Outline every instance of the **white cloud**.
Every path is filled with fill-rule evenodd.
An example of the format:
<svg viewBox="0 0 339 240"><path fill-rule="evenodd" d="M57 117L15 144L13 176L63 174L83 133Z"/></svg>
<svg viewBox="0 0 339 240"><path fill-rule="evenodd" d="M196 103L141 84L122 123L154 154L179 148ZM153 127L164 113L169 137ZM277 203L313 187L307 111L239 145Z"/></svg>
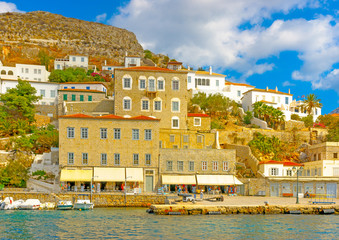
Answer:
<svg viewBox="0 0 339 240"><path fill-rule="evenodd" d="M0 1L0 13L13 12L23 12L19 10L18 10L15 4L13 3L8 2Z"/></svg>
<svg viewBox="0 0 339 240"><path fill-rule="evenodd" d="M96 16L96 22L104 22L106 20L107 16L107 14L105 13L101 14Z"/></svg>
<svg viewBox="0 0 339 240"><path fill-rule="evenodd" d="M314 8L321 6L321 2L314 0L236 0L164 0L160 1L148 0L131 0L129 4L120 9L120 13L109 20L112 25L128 29L136 34L143 47L157 53L164 53L183 62L196 67L206 65L213 65L215 69L228 69L235 70L242 74L241 80L255 74L261 74L274 68L274 64L265 60L273 56L277 56L284 51L298 51L298 57L303 63L301 69L296 69L292 76L294 80L311 81L313 88L325 88L324 82L331 83L339 93L339 88L329 77L325 77L327 72L331 72L333 65L339 62L339 23L336 17L317 15L311 20L290 17L289 20L272 20L272 14L279 13L288 14L295 9ZM263 25L264 20L272 21L271 26Z"/></svg>
<svg viewBox="0 0 339 240"><path fill-rule="evenodd" d="M297 85L288 81L284 81L286 82L282 82L284 83L282 84L284 87L289 86L293 86Z"/></svg>

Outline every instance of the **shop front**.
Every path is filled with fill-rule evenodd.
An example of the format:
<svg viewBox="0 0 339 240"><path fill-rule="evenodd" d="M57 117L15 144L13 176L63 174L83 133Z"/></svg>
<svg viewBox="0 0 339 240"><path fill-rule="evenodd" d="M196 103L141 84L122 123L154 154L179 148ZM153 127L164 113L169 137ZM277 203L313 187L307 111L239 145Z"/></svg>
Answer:
<svg viewBox="0 0 339 240"><path fill-rule="evenodd" d="M237 187L238 185L242 185L243 183L237 179L234 175L197 175L197 180L198 188L197 193L200 193L202 190L204 193L213 194L218 194L225 193L231 195L236 194L237 192Z"/></svg>
<svg viewBox="0 0 339 240"><path fill-rule="evenodd" d="M76 191L74 192L81 191L89 191L90 187L90 183L92 179L93 172L92 169L62 169L61 171L60 178L61 186L62 190L67 191Z"/></svg>
<svg viewBox="0 0 339 240"><path fill-rule="evenodd" d="M162 191L165 192L190 193L188 192L193 193L196 191L196 179L195 175L168 175L164 174L163 176L162 174Z"/></svg>

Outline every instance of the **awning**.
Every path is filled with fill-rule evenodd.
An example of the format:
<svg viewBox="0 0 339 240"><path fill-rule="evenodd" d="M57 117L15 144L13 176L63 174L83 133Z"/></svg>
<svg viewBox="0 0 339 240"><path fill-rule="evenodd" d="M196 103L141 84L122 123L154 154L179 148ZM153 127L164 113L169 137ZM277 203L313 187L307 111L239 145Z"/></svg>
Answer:
<svg viewBox="0 0 339 240"><path fill-rule="evenodd" d="M143 182L143 168L126 168L127 183L128 182Z"/></svg>
<svg viewBox="0 0 339 240"><path fill-rule="evenodd" d="M73 182L80 181L91 181L92 175L92 169L81 170L77 169L63 169L62 168L61 173L60 181L75 181Z"/></svg>
<svg viewBox="0 0 339 240"><path fill-rule="evenodd" d="M162 184L180 184L195 185L196 183L195 175L162 175Z"/></svg>
<svg viewBox="0 0 339 240"><path fill-rule="evenodd" d="M242 185L243 183L238 180L234 175L197 175L197 179L198 185Z"/></svg>
<svg viewBox="0 0 339 240"><path fill-rule="evenodd" d="M125 168L94 168L94 178L93 180L97 182L124 182L125 180Z"/></svg>

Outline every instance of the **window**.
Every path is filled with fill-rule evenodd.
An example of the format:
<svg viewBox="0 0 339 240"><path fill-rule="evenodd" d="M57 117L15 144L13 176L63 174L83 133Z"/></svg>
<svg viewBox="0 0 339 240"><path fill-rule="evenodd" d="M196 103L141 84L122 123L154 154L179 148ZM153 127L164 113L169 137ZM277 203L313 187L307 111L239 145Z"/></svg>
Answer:
<svg viewBox="0 0 339 240"><path fill-rule="evenodd" d="M114 165L120 165L120 154L119 153L115 153L114 156Z"/></svg>
<svg viewBox="0 0 339 240"><path fill-rule="evenodd" d="M285 97L285 104L289 104L289 98L287 97Z"/></svg>
<svg viewBox="0 0 339 240"><path fill-rule="evenodd" d="M119 128L115 128L114 131L114 139L116 140L120 140L121 138L121 129Z"/></svg>
<svg viewBox="0 0 339 240"><path fill-rule="evenodd" d="M161 101L154 101L154 110L157 111L161 111Z"/></svg>
<svg viewBox="0 0 339 240"><path fill-rule="evenodd" d="M73 165L74 163L74 153L70 152L68 154L68 163L69 165Z"/></svg>
<svg viewBox="0 0 339 240"><path fill-rule="evenodd" d="M193 161L189 161L189 171L194 171L194 162Z"/></svg>
<svg viewBox="0 0 339 240"><path fill-rule="evenodd" d="M27 67L25 70L25 73L29 73L29 69Z"/></svg>
<svg viewBox="0 0 339 240"><path fill-rule="evenodd" d="M219 80L216 80L216 86L219 86ZM209 85L209 84L208 83L208 85Z"/></svg>
<svg viewBox="0 0 339 240"><path fill-rule="evenodd" d="M107 165L107 154L105 153L101 153L101 165Z"/></svg>
<svg viewBox="0 0 339 240"><path fill-rule="evenodd" d="M75 62L76 61L76 57L72 57L72 61Z"/></svg>
<svg viewBox="0 0 339 240"><path fill-rule="evenodd" d="M88 101L92 101L92 96L90 94L88 97Z"/></svg>
<svg viewBox="0 0 339 240"><path fill-rule="evenodd" d="M240 97L241 97L241 91L239 89L237 92L237 96Z"/></svg>
<svg viewBox="0 0 339 240"><path fill-rule="evenodd" d="M194 117L194 126L201 126L201 118L196 117L195 119Z"/></svg>
<svg viewBox="0 0 339 240"><path fill-rule="evenodd" d="M173 161L166 161L166 171L172 171L173 169Z"/></svg>
<svg viewBox="0 0 339 240"><path fill-rule="evenodd" d="M84 62L85 61L83 56L82 58L81 56L81 62Z"/></svg>
<svg viewBox="0 0 339 240"><path fill-rule="evenodd" d="M179 108L179 101L172 101L172 112L179 112L180 111Z"/></svg>
<svg viewBox="0 0 339 240"><path fill-rule="evenodd" d="M145 154L145 164L147 165L151 165L151 154Z"/></svg>
<svg viewBox="0 0 339 240"><path fill-rule="evenodd" d="M123 88L126 89L131 89L131 79L129 78L124 78L123 81Z"/></svg>
<svg viewBox="0 0 339 240"><path fill-rule="evenodd" d="M172 90L179 90L179 81L177 80L173 80L172 83Z"/></svg>
<svg viewBox="0 0 339 240"><path fill-rule="evenodd" d="M170 142L174 142L175 140L175 135L170 135Z"/></svg>
<svg viewBox="0 0 339 240"><path fill-rule="evenodd" d="M139 89L145 89L146 87L146 80L144 79L140 79L139 82Z"/></svg>
<svg viewBox="0 0 339 240"><path fill-rule="evenodd" d="M218 162L217 161L213 161L213 171L218 171Z"/></svg>
<svg viewBox="0 0 339 240"><path fill-rule="evenodd" d="M275 96L272 96L272 102L275 102Z"/></svg>
<svg viewBox="0 0 339 240"><path fill-rule="evenodd" d="M139 140L139 129L132 129L132 140Z"/></svg>
<svg viewBox="0 0 339 240"><path fill-rule="evenodd" d="M179 118L177 117L173 117L172 120L172 128L174 128L178 129L179 127Z"/></svg>
<svg viewBox="0 0 339 240"><path fill-rule="evenodd" d="M38 74L41 74L41 69L38 69Z"/></svg>
<svg viewBox="0 0 339 240"><path fill-rule="evenodd" d="M292 170L288 169L286 171L286 176L292 176Z"/></svg>
<svg viewBox="0 0 339 240"><path fill-rule="evenodd" d="M228 171L229 169L229 165L228 161L223 161L223 171Z"/></svg>
<svg viewBox="0 0 339 240"><path fill-rule="evenodd" d="M155 80L153 79L149 79L148 82L148 91L150 91L154 92L155 90Z"/></svg>
<svg viewBox="0 0 339 240"><path fill-rule="evenodd" d="M178 145L173 145L173 147L172 145L173 149L178 149Z"/></svg>
<svg viewBox="0 0 339 240"><path fill-rule="evenodd" d="M197 143L202 143L202 135L198 135L197 138Z"/></svg>
<svg viewBox="0 0 339 240"><path fill-rule="evenodd" d="M190 76L187 77L187 82L190 83L192 82L192 77Z"/></svg>
<svg viewBox="0 0 339 240"><path fill-rule="evenodd" d="M188 143L189 141L189 136L187 135L183 135L183 141L184 143Z"/></svg>
<svg viewBox="0 0 339 240"><path fill-rule="evenodd" d="M88 128L81 128L81 138L84 139L88 139Z"/></svg>
<svg viewBox="0 0 339 240"><path fill-rule="evenodd" d="M321 160L321 153L319 153L318 156L318 160Z"/></svg>
<svg viewBox="0 0 339 240"><path fill-rule="evenodd" d="M83 165L87 165L88 163L88 153L82 153L82 163Z"/></svg>
<svg viewBox="0 0 339 240"><path fill-rule="evenodd" d="M131 110L131 99L129 98L124 98L123 103L123 109L126 110Z"/></svg>
<svg viewBox="0 0 339 240"><path fill-rule="evenodd" d="M202 171L207 171L207 161L202 161Z"/></svg>
<svg viewBox="0 0 339 240"><path fill-rule="evenodd" d="M133 154L133 165L139 165L139 154Z"/></svg>
<svg viewBox="0 0 339 240"><path fill-rule="evenodd" d="M74 127L68 127L67 130L67 138L74 138L75 136L75 131Z"/></svg>
<svg viewBox="0 0 339 240"><path fill-rule="evenodd" d="M61 69L61 68L60 64L57 64L57 69Z"/></svg>
<svg viewBox="0 0 339 240"><path fill-rule="evenodd" d="M72 101L76 101L76 95L72 94Z"/></svg>
<svg viewBox="0 0 339 240"><path fill-rule="evenodd" d="M86 86L86 90L90 90L90 86Z"/></svg>
<svg viewBox="0 0 339 240"><path fill-rule="evenodd" d="M50 94L51 98L54 98L56 95L56 91L54 90L50 90Z"/></svg>
<svg viewBox="0 0 339 240"><path fill-rule="evenodd" d="M45 90L41 89L40 91L40 95L43 97L45 97Z"/></svg>
<svg viewBox="0 0 339 240"><path fill-rule="evenodd" d="M277 168L271 168L270 171L270 175L275 176L277 176L279 173L279 169Z"/></svg>
<svg viewBox="0 0 339 240"><path fill-rule="evenodd" d="M80 95L80 101L84 101L84 95Z"/></svg>
<svg viewBox="0 0 339 240"><path fill-rule="evenodd" d="M177 161L177 167L178 171L183 171L183 165L184 165L183 161Z"/></svg>
<svg viewBox="0 0 339 240"><path fill-rule="evenodd" d="M107 139L107 128L100 128L100 139Z"/></svg>
<svg viewBox="0 0 339 240"><path fill-rule="evenodd" d="M67 101L68 97L68 95L67 94L63 94L63 100L66 101Z"/></svg>
<svg viewBox="0 0 339 240"><path fill-rule="evenodd" d="M161 150L162 146L162 141L159 141L159 147Z"/></svg>
<svg viewBox="0 0 339 240"><path fill-rule="evenodd" d="M158 90L164 90L164 80L158 80Z"/></svg>
<svg viewBox="0 0 339 240"><path fill-rule="evenodd" d="M150 129L145 129L145 140L152 140L152 130Z"/></svg>
<svg viewBox="0 0 339 240"><path fill-rule="evenodd" d="M142 100L142 110L149 110L149 100Z"/></svg>
<svg viewBox="0 0 339 240"><path fill-rule="evenodd" d="M338 153L333 153L333 158L338 158Z"/></svg>

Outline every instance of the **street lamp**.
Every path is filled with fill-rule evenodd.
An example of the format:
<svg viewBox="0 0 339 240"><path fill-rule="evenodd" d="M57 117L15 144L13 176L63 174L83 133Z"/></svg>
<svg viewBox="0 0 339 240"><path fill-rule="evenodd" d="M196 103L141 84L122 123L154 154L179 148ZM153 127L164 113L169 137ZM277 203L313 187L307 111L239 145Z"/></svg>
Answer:
<svg viewBox="0 0 339 240"><path fill-rule="evenodd" d="M299 175L299 171L303 169L303 167L296 168L298 167L293 166L293 168L292 168L295 173L296 170L297 176L297 186L295 187L297 187L296 191L297 189L296 193L297 192L296 200L296 204L299 204L299 179L298 181Z"/></svg>

